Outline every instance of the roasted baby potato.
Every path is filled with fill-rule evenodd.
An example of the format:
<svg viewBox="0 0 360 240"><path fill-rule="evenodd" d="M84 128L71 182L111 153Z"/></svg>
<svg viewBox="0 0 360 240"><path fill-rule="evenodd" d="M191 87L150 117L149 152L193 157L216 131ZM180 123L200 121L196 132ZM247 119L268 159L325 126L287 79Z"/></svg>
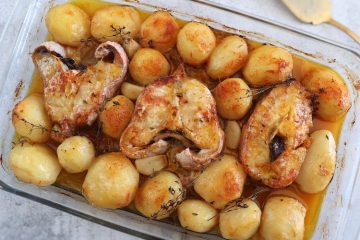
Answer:
<svg viewBox="0 0 360 240"><path fill-rule="evenodd" d="M66 139L58 146L57 150L57 154L59 161L60 165L69 173L79 173L84 171L89 168L95 156L95 149L93 144L88 138L81 136L73 136Z"/></svg>
<svg viewBox="0 0 360 240"><path fill-rule="evenodd" d="M239 145L241 134L241 129L239 124L235 121L228 121L226 122L225 133L225 146L228 148L232 149L236 149L240 146Z"/></svg>
<svg viewBox="0 0 360 240"><path fill-rule="evenodd" d="M196 180L194 186L195 191L205 200L209 203L214 207L218 209L222 208L229 202L240 197L242 193L244 184L246 179L246 174L242 167L236 159L232 156L228 155L225 155L218 160L211 163L200 175Z"/></svg>
<svg viewBox="0 0 360 240"><path fill-rule="evenodd" d="M129 66L129 70L132 77L136 82L142 85L147 85L151 83L155 80L161 77L168 75L170 70L170 65L166 59L159 51L149 48L144 48L137 51L131 61Z"/></svg>
<svg viewBox="0 0 360 240"><path fill-rule="evenodd" d="M246 240L253 236L257 231L260 225L261 217L261 211L257 204L253 200L247 199L241 203L241 206L236 206L236 200L220 212L219 225L220 231L222 236L227 239Z"/></svg>
<svg viewBox="0 0 360 240"><path fill-rule="evenodd" d="M90 19L88 15L80 8L70 3L66 3L55 6L50 9L46 16L46 25L49 32L54 40L62 44L75 47L80 46L81 40L85 40L90 37Z"/></svg>
<svg viewBox="0 0 360 240"><path fill-rule="evenodd" d="M140 42L143 47L150 48L155 48L161 52L165 52L169 50L175 46L179 29L179 27L177 23L170 13L165 11L159 11L151 15L142 23L140 31L141 36L141 40Z"/></svg>
<svg viewBox="0 0 360 240"><path fill-rule="evenodd" d="M269 85L277 84L283 82L291 77L293 68L293 59L291 54L287 51L281 48L269 45L264 45L252 51L249 55L248 60L243 70L243 76L250 86L255 87L259 87Z"/></svg>
<svg viewBox="0 0 360 240"><path fill-rule="evenodd" d="M128 206L134 198L139 184L139 174L131 162L126 156L119 152L114 152L98 156L95 160L94 164L90 167L87 173L82 187L83 189L83 194L90 203L97 207L114 209Z"/></svg>
<svg viewBox="0 0 360 240"><path fill-rule="evenodd" d="M123 95L131 100L136 100L137 98L141 93L144 89L144 87L136 85L127 82L123 82L121 86L121 92Z"/></svg>
<svg viewBox="0 0 360 240"><path fill-rule="evenodd" d="M334 72L330 70L322 69L318 69L311 71L306 75L301 82L311 93L315 94L315 112L317 116L326 121L335 121L342 117L349 109L351 105L351 100L349 91L346 85L338 75Z"/></svg>
<svg viewBox="0 0 360 240"><path fill-rule="evenodd" d="M201 23L195 22L188 23L179 31L177 39L177 49L184 62L193 65L199 65L205 62L209 57L211 53L214 49L216 45L216 39L214 34L210 28L206 25Z"/></svg>
<svg viewBox="0 0 360 240"><path fill-rule="evenodd" d="M10 152L9 162L10 168L18 179L24 182L34 184L40 186L45 186L53 184L56 180L61 170L61 167L58 161L56 154L52 149L45 145L41 144L33 144L24 142L26 143L18 143Z"/></svg>
<svg viewBox="0 0 360 240"><path fill-rule="evenodd" d="M283 240L291 239L296 240L302 240L304 235L304 221L306 213L306 208L297 200L293 198L280 196L270 198L266 201L262 216L260 228L260 233L262 237L266 240L274 240L272 239Z"/></svg>
<svg viewBox="0 0 360 240"><path fill-rule="evenodd" d="M182 186L179 178L174 174L170 172L166 171L161 171L153 177L147 179L140 187L136 195L135 200L135 205L136 209L146 217L150 217L156 219L163 219L168 217L172 212L176 210L176 207L168 208L166 206L170 205L169 203L176 205L181 203L183 196L183 192L185 191Z"/></svg>
<svg viewBox="0 0 360 240"><path fill-rule="evenodd" d="M133 38L139 33L141 24L141 19L139 14L137 10L132 7L128 6L108 6L96 11L91 21L91 35L101 42L110 41L122 42L125 38Z"/></svg>
<svg viewBox="0 0 360 240"><path fill-rule="evenodd" d="M196 232L203 233L209 231L217 225L218 221L218 215L217 210L207 203L201 200L189 199L181 203L177 210L178 216L181 226L187 229Z"/></svg>
<svg viewBox="0 0 360 240"><path fill-rule="evenodd" d="M159 155L155 156L146 158L140 159L135 160L135 166L139 173L149 176L165 168L168 164L167 158L166 155Z"/></svg>
<svg viewBox="0 0 360 240"><path fill-rule="evenodd" d="M238 36L230 36L223 39L216 47L211 54L207 66L206 71L209 76L213 79L223 79L229 77L233 75L243 67L247 59L248 53L247 45L244 39Z"/></svg>
<svg viewBox="0 0 360 240"><path fill-rule="evenodd" d="M134 108L133 102L126 97L121 95L118 95L106 103L104 109L100 114L100 121L103 132L107 135L111 137L119 140L122 133L128 124L131 118Z"/></svg>
<svg viewBox="0 0 360 240"><path fill-rule="evenodd" d="M32 142L43 143L48 141L50 137L50 133L52 126L52 124L46 112L45 107L44 99L42 95L38 94L32 94L27 97L20 102L14 107L12 115L12 122L14 126L15 130L19 135L27 138L31 140Z"/></svg>
<svg viewBox="0 0 360 240"><path fill-rule="evenodd" d="M310 137L311 141L311 145L307 152L306 157L302 165L298 176L296 181L299 185L301 190L308 193L315 193L323 191L327 186L331 180L335 170L336 162L336 144L333 136L331 132L327 130L319 130L312 133Z"/></svg>
<svg viewBox="0 0 360 240"><path fill-rule="evenodd" d="M223 118L231 120L239 120L244 117L251 107L252 105L252 93L250 89L246 83L242 79L238 78L228 78L216 86L214 93L214 97L216 101L217 109L219 113Z"/></svg>

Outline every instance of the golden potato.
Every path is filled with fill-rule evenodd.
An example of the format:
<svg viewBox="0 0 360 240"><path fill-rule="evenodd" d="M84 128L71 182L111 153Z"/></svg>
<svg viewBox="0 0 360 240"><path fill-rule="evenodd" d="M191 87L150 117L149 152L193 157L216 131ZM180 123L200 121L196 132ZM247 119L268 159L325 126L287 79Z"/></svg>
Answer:
<svg viewBox="0 0 360 240"><path fill-rule="evenodd" d="M137 98L141 93L144 89L144 87L135 85L127 82L125 82L121 84L121 93L126 97L132 100L136 100Z"/></svg>
<svg viewBox="0 0 360 240"><path fill-rule="evenodd" d="M177 23L170 13L165 11L159 11L152 14L142 23L140 31L141 36L141 40L140 42L143 47L155 48L161 52L165 52L169 50L175 46L179 29L179 27Z"/></svg>
<svg viewBox="0 0 360 240"><path fill-rule="evenodd" d="M165 155L156 155L158 156L149 157L141 159L136 159L135 161L135 165L138 172L144 175L150 176L151 175L163 169L168 165L167 156Z"/></svg>
<svg viewBox="0 0 360 240"><path fill-rule="evenodd" d="M106 6L95 12L95 13L91 21L91 35L97 39L102 42L109 41L113 41L122 42L124 38L134 38L138 34L140 30L141 22L140 16L137 10L132 7L128 6Z"/></svg>
<svg viewBox="0 0 360 240"><path fill-rule="evenodd" d="M306 209L298 200L288 197L279 196L275 197L272 197L267 200L263 211L260 228L260 233L265 240L271 240L275 239L280 240L285 240L289 239L296 240L302 240L304 233L304 221L306 213Z"/></svg>
<svg viewBox="0 0 360 240"><path fill-rule="evenodd" d="M287 51L281 48L269 45L264 45L250 52L248 60L243 70L243 75L245 79L251 86L256 87L261 87L261 86L277 84L283 82L291 77L292 73L293 65L293 59L291 54Z"/></svg>
<svg viewBox="0 0 360 240"><path fill-rule="evenodd" d="M146 217L150 217L156 219L163 219L168 217L168 216L177 209L172 207L167 209L161 207L167 204L172 203L176 205L180 203L182 199L184 190L182 186L179 178L174 174L170 172L166 171L161 171L153 177L147 179L140 187L136 195L135 200L135 206L138 211Z"/></svg>
<svg viewBox="0 0 360 240"><path fill-rule="evenodd" d="M70 3L66 3L55 6L50 9L46 16L46 25L49 32L55 41L60 43L66 45L77 47L81 44L81 40L84 40L90 37L90 19L88 15L80 8Z"/></svg>
<svg viewBox="0 0 360 240"><path fill-rule="evenodd" d="M311 139L311 143L310 147L307 152L306 157L302 165L298 176L296 181L299 185L301 190L305 192L311 193L315 193L323 191L327 186L330 182L335 170L336 162L336 144L333 136L331 132L327 130L319 130L312 133L310 139Z"/></svg>
<svg viewBox="0 0 360 240"><path fill-rule="evenodd" d="M60 165L69 173L79 173L87 170L90 166L95 156L95 149L92 142L88 138L81 136L73 136L66 139L58 146L57 150L57 154L59 161Z"/></svg>
<svg viewBox="0 0 360 240"><path fill-rule="evenodd" d="M228 121L226 122L225 133L225 146L228 148L232 149L236 149L240 146L239 145L241 134L241 129L239 124L235 121Z"/></svg>
<svg viewBox="0 0 360 240"><path fill-rule="evenodd" d="M261 211L257 204L253 200L247 199L243 201L245 207L239 207L235 205L234 206L235 202L231 204L227 207L220 213L219 224L220 231L222 236L227 239L246 240L253 236L257 231L260 225L261 217Z"/></svg>
<svg viewBox="0 0 360 240"><path fill-rule="evenodd" d="M113 98L105 104L104 110L100 114L100 121L103 132L107 135L114 138L119 139L122 133L127 126L131 119L132 114L134 110L134 106L133 102L124 96L118 95Z"/></svg>
<svg viewBox="0 0 360 240"><path fill-rule="evenodd" d="M32 142L43 143L48 141L50 137L50 131L52 127L52 124L49 118L45 109L45 105L43 96L39 94L32 94L24 99L15 106L13 110L12 117L12 122L14 126L16 132L21 136L29 138Z"/></svg>
<svg viewBox="0 0 360 240"><path fill-rule="evenodd" d="M216 47L211 54L208 62L206 70L208 75L213 79L223 79L232 76L244 66L246 62L248 54L248 49L245 40L238 36L228 36L221 41Z"/></svg>
<svg viewBox="0 0 360 240"><path fill-rule="evenodd" d="M234 156L225 155L220 159L213 162L206 168L196 180L194 186L195 191L205 200L213 206L218 209L222 208L229 202L240 197L242 193L244 184L246 179L246 174L242 167L239 163Z"/></svg>
<svg viewBox="0 0 360 240"><path fill-rule="evenodd" d="M351 105L351 99L349 91L346 85L338 75L334 72L330 70L326 69L318 69L308 73L301 82L311 93L315 94L316 98L316 115L322 119L326 121L335 121L342 117L349 109Z"/></svg>
<svg viewBox="0 0 360 240"><path fill-rule="evenodd" d="M131 162L126 156L119 152L114 152L98 156L95 160L94 164L89 168L82 187L84 195L89 202L97 207L114 209L128 206L134 198L139 185L139 174Z"/></svg>
<svg viewBox="0 0 360 240"><path fill-rule="evenodd" d="M219 111L220 116L226 119L235 120L239 120L245 116L250 109L252 105L252 93L250 89L246 83L242 79L238 78L228 78L216 86L214 93L214 97L216 102L218 113Z"/></svg>
<svg viewBox="0 0 360 240"><path fill-rule="evenodd" d="M61 170L61 167L59 163L55 152L51 148L47 146L42 144L20 143L15 146L10 152L9 162L10 168L14 173L17 178L22 181L27 183L31 183L40 186L45 186L53 184L56 180Z"/></svg>
<svg viewBox="0 0 360 240"><path fill-rule="evenodd" d="M168 75L170 70L170 65L167 60L159 51L149 48L144 48L137 51L134 56L129 65L129 70L132 77L136 82L142 85L147 85L151 83L155 80L161 77Z"/></svg>
<svg viewBox="0 0 360 240"><path fill-rule="evenodd" d="M217 210L207 203L203 201L199 200L192 199L188 199L181 203L177 211L179 220L182 227L195 232L203 233L209 231L217 225L218 221L218 215Z"/></svg>
<svg viewBox="0 0 360 240"><path fill-rule="evenodd" d="M205 62L209 57L211 53L214 49L216 45L216 39L214 34L210 28L204 24L196 22L187 23L179 32L177 39L177 49L184 62L193 65L199 65Z"/></svg>

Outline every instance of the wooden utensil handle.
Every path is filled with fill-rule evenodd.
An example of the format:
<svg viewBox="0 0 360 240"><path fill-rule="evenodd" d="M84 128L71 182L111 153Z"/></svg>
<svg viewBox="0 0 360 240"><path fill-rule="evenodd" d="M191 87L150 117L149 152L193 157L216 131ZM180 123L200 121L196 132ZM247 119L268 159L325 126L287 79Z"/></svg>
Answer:
<svg viewBox="0 0 360 240"><path fill-rule="evenodd" d="M346 26L336 20L332 18L328 21L328 23L333 25L349 35L350 36L359 44L360 44L360 36L358 35L353 31Z"/></svg>

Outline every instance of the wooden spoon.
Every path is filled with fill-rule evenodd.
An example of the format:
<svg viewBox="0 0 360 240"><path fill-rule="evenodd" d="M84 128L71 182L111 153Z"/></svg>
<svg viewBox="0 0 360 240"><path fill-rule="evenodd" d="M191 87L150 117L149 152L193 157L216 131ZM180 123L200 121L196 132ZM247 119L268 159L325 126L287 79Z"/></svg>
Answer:
<svg viewBox="0 0 360 240"><path fill-rule="evenodd" d="M360 36L344 25L332 18L331 13L332 8L331 5L331 0L282 0L283 2L297 18L304 22L308 23L317 24L323 23L325 22L333 25L346 33L353 38L356 42L360 44Z"/></svg>

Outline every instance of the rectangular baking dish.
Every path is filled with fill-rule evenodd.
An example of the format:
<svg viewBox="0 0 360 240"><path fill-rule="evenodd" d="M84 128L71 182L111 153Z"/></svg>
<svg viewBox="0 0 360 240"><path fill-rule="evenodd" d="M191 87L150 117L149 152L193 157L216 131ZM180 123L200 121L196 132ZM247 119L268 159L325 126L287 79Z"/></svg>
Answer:
<svg viewBox="0 0 360 240"><path fill-rule="evenodd" d="M344 122L338 146L337 166L334 178L327 190L316 229L313 235L313 239L355 239L359 237L359 224L350 224L359 219L356 210L355 200L359 198L356 189L360 187L360 179L355 177L360 174L359 165L360 122L356 120L360 113L360 101L358 97L360 86L360 54L301 33L272 24L256 17L229 11L220 5L216 6L193 1L177 0L170 1L162 0L143 0L139 1L115 0L109 0L113 2L128 5L148 11L154 11L164 9L171 11L174 16L180 19L204 22L214 28L240 35L250 40L269 43L283 47L293 53L330 67L338 72L345 80L352 96L352 106L348 113ZM0 39L0 51L2 55L0 62L0 139L1 143L0 154L0 188L6 191L14 193L106 226L147 239L222 239L212 234L198 234L191 232L167 222L156 221L147 219L129 210L106 210L94 208L88 204L82 196L72 191L54 186L44 187L38 187L20 182L14 176L8 167L8 158L11 147L14 130L11 124L11 111L15 104L25 96L30 85L34 68L30 54L37 45L46 39L47 33L43 17L52 5L66 2L62 0L35 0L24 3L18 0L12 13L8 23L2 31ZM344 237L345 229L347 235Z"/></svg>

